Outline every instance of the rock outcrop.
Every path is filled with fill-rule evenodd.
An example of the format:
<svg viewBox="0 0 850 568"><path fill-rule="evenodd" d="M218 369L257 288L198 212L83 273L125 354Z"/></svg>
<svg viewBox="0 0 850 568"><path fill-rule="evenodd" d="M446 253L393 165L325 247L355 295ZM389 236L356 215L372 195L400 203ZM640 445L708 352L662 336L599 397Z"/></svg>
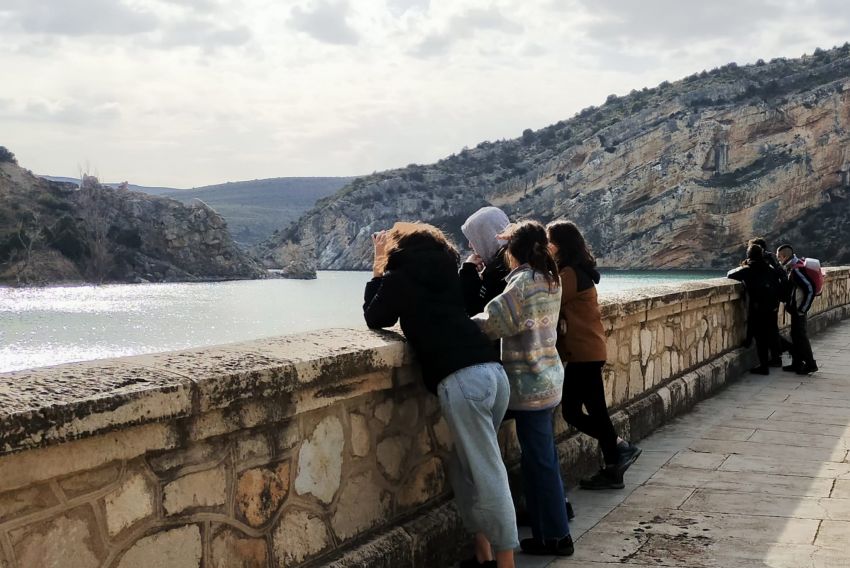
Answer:
<svg viewBox="0 0 850 568"><path fill-rule="evenodd" d="M843 47L794 60L779 59L742 68L734 64L621 97L612 95L602 107L585 109L573 118L512 140L482 143L430 166L413 166L360 178L333 197L322 201L293 227L258 247L266 262L291 263L293 255L308 258L320 269L368 269L371 258L370 234L399 220L424 220L443 227L465 245L457 230L465 216L486 203L501 206L514 218L572 218L583 228L603 266L625 268L724 268L742 257L745 240L759 234L773 243L790 240L806 253L837 264L850 261L850 246L846 237L850 223L850 133L850 44Z"/></svg>
<svg viewBox="0 0 850 568"><path fill-rule="evenodd" d="M94 183L82 188L38 178L11 161L0 163L0 200L4 204L0 214L0 283L43 284L67 281L113 282L190 281L264 277L266 271L235 245L221 216L200 201L187 206L173 200L107 187Z"/></svg>

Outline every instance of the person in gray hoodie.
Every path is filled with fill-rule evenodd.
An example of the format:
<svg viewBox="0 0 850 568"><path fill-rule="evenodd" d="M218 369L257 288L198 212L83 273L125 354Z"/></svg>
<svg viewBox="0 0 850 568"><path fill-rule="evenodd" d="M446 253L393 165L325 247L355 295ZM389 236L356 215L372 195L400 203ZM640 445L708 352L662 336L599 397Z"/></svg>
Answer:
<svg viewBox="0 0 850 568"><path fill-rule="evenodd" d="M508 217L500 208L489 206L478 210L466 220L461 229L473 252L462 265L459 272L467 313L471 316L481 313L488 302L503 292L507 284L506 277L510 271L506 265L504 256L506 241L498 239L497 235L502 234L510 224Z"/></svg>

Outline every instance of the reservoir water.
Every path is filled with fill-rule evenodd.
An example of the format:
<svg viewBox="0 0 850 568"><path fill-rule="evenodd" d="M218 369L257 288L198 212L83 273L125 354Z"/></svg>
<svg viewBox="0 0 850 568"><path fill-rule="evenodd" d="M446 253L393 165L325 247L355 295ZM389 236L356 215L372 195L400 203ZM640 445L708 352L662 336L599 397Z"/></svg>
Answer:
<svg viewBox="0 0 850 568"><path fill-rule="evenodd" d="M363 288L372 273L324 271L311 281L277 279L212 283L143 284L33 288L0 288L0 372L72 362L227 343L333 327L365 328L362 317ZM604 271L599 293L652 285L675 284L682 281L723 276L715 272L669 271Z"/></svg>

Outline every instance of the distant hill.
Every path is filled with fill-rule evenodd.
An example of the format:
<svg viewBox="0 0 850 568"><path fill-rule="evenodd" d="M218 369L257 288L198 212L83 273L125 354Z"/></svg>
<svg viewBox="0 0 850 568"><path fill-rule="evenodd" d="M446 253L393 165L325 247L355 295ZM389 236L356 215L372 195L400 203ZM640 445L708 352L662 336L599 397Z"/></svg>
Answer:
<svg viewBox="0 0 850 568"><path fill-rule="evenodd" d="M430 165L412 165L359 178L331 197L319 201L311 212L255 248L267 266L312 263L320 269L369 269L372 258L371 232L390 227L397 220L423 220L445 228L460 244L466 243L458 229L465 218L482 205L502 206L512 218L572 219L582 228L602 266L621 268L724 268L735 264L744 255L743 242L758 234L774 245L788 240L804 252L837 264L850 259L850 43L796 59L779 58L741 67L734 63L621 96L611 94L602 106L586 108L572 117L536 131L528 129L515 139L481 143Z"/></svg>
<svg viewBox="0 0 850 568"><path fill-rule="evenodd" d="M242 245L253 245L269 237L274 231L285 227L294 222L313 207L318 200L331 195L356 178L350 177L284 177L246 181L233 182L187 189L130 185L130 190L171 198L187 204L196 199L200 199L224 217L234 239ZM40 176L48 180L79 184L79 179L54 176ZM104 184L111 187L118 187L116 183Z"/></svg>
<svg viewBox="0 0 850 568"><path fill-rule="evenodd" d="M70 282L206 281L266 277L266 271L234 243L221 216L199 200L188 205L166 198L104 186L91 177L82 190L76 184L39 178L18 165L12 153L0 145L0 243L0 284L47 284Z"/></svg>

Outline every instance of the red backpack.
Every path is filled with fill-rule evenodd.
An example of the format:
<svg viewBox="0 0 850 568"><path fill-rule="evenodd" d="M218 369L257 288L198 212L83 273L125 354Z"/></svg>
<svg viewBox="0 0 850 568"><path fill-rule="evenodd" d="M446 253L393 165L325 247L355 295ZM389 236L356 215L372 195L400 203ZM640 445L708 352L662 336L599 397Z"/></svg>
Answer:
<svg viewBox="0 0 850 568"><path fill-rule="evenodd" d="M794 267L804 272L811 282L814 287L814 293L816 297L822 294L824 279L824 274L819 260L814 258L800 258L798 263Z"/></svg>

